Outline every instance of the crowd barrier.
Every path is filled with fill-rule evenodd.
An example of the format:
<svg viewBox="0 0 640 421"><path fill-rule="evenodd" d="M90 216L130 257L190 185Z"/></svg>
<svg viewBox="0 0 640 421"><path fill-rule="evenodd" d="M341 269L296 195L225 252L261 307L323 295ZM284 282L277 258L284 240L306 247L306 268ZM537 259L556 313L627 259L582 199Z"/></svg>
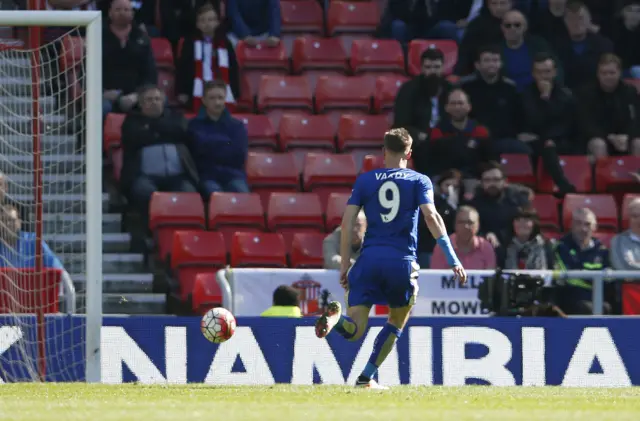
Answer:
<svg viewBox="0 0 640 421"><path fill-rule="evenodd" d="M379 372L379 382L389 385L454 385L475 384L539 386L548 385L603 387L640 385L640 351L640 318L578 318L574 319L512 318L452 318L413 318ZM200 332L200 319L196 317L181 318L166 316L104 317L102 330L101 359L102 379L104 383L140 382L145 383L202 383L220 385L268 385L276 383L309 384L352 384L368 359L374 340L385 320L375 319L362 341L349 342L332 333L325 341L315 338L312 318L295 319L239 318L236 335L220 346L209 343ZM74 315L56 316L47 316L47 350L64 349L68 352L53 352L47 364L49 381L82 381L84 377L84 354L82 345L83 317ZM20 317L19 335L6 334L15 331L16 317L0 317L0 371L7 381L28 380L27 369L34 363L35 345L23 345L23 338L33 338L36 317Z"/></svg>
<svg viewBox="0 0 640 421"><path fill-rule="evenodd" d="M323 293L327 293L335 300L340 300L344 306L344 291L339 282L339 272L334 270L270 269L229 269L218 270L217 281L223 293L223 305L237 316L257 316L272 304L273 291L281 284L294 286L304 291L301 306L304 314L314 314L321 303ZM419 290L418 299L412 315L417 317L450 316L478 317L488 315L481 308L477 292L478 286L488 277L496 275L494 270L468 270L469 279L467 285L463 286L454 281L450 270L421 270L418 280ZM603 303L603 285L605 281L625 279L640 279L640 271L550 271L517 271L519 273L543 277L549 286L553 279L560 280L571 278L593 279L593 306L595 315L602 315ZM383 313L374 309L373 315Z"/></svg>

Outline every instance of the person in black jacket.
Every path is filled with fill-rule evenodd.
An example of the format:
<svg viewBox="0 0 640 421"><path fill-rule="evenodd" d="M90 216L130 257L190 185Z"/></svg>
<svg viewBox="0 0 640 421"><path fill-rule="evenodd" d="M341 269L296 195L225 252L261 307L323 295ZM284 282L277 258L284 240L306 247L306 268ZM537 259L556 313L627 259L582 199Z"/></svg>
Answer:
<svg viewBox="0 0 640 421"><path fill-rule="evenodd" d="M530 147L518 139L522 124L522 103L518 92L515 83L509 79L499 76L502 65L500 46L484 46L480 51L475 65L478 72L460 79L459 85L469 96L472 107L471 117L488 128L491 135L495 154L508 153L531 153Z"/></svg>
<svg viewBox="0 0 640 421"><path fill-rule="evenodd" d="M524 126L521 138L527 140L534 152L533 160L534 169L538 158L542 160L544 167L559 188L560 194L567 193L575 191L575 187L568 181L560 164L558 155L585 154L584 146L579 137L579 127L576 101L572 93L556 80L556 64L554 58L549 54L541 53L534 58L533 71L534 82L527 87L522 94L524 117Z"/></svg>
<svg viewBox="0 0 640 421"><path fill-rule="evenodd" d="M122 127L123 164L120 183L122 193L143 217L148 216L148 207L152 194L157 191L180 192L195 192L199 180L195 165L185 142L189 139L186 129L186 121L180 116L164 109L164 95L156 86L146 86L139 91L140 105L140 112L135 111L127 115Z"/></svg>
<svg viewBox="0 0 640 421"><path fill-rule="evenodd" d="M565 85L573 90L578 89L594 80L598 61L602 54L613 52L613 43L607 38L597 33L589 32L590 20L589 10L581 1L572 1L567 6L565 13L565 23L570 37L558 39L554 44L559 60L565 71Z"/></svg>
<svg viewBox="0 0 640 421"><path fill-rule="evenodd" d="M542 37L551 45L552 45L560 39L567 38L568 34L567 28L565 24L564 17L567 0L549 0L546 8L542 8L535 13L531 21L531 32Z"/></svg>
<svg viewBox="0 0 640 421"><path fill-rule="evenodd" d="M456 213L460 199L462 195L461 186L462 174L456 170L451 169L441 173L435 186L434 204L439 213L442 217L448 232L450 233L454 231ZM419 218L418 233L418 264L424 269L429 268L431 256L435 247L436 241L430 233L426 224L423 218Z"/></svg>
<svg viewBox="0 0 640 421"><path fill-rule="evenodd" d="M637 154L640 150L640 130L638 119L638 95L636 89L622 82L622 64L620 58L612 54L604 54L599 61L597 73L598 82L583 88L578 94L578 102L581 115L581 125L584 131L584 137L588 142L588 152L597 158L610 155L625 155L629 153Z"/></svg>
<svg viewBox="0 0 640 421"><path fill-rule="evenodd" d="M430 131L440 120L440 116L444 115L444 99L451 88L451 84L443 77L444 56L441 50L434 48L429 48L422 53L421 60L421 74L403 84L397 94L394 106L394 128L406 128L413 138L414 149L426 140Z"/></svg>
<svg viewBox="0 0 640 421"><path fill-rule="evenodd" d="M158 75L149 37L139 26L133 24L133 12L130 0L112 0L109 11L109 25L105 25L103 31L102 45L103 90L103 116L110 112L127 112L134 108L138 102L137 90L144 85L157 84Z"/></svg>
<svg viewBox="0 0 640 421"><path fill-rule="evenodd" d="M486 45L497 44L503 40L503 36L501 28L501 23L504 16L513 6L511 0L486 0L486 8L487 12L483 12L477 17L469 23L459 47L458 60L456 64L454 73L459 76L463 76L473 72L473 65L480 48Z"/></svg>
<svg viewBox="0 0 640 421"><path fill-rule="evenodd" d="M625 5L619 17L614 24L612 39L614 43L616 54L621 58L625 72L630 76L636 78L640 77L640 0L625 0Z"/></svg>

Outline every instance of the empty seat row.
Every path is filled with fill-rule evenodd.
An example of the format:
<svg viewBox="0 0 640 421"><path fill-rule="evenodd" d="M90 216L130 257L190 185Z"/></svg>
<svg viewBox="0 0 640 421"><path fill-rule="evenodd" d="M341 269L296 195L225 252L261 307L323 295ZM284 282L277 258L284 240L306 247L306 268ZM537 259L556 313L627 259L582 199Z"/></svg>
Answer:
<svg viewBox="0 0 640 421"><path fill-rule="evenodd" d="M323 233L335 229L340 223L350 193L345 191L328 194L324 207L317 193L276 192L270 193L267 207L263 206L261 198L257 193L214 193L210 198L207 215L200 196L195 193L154 193L150 204L149 227L154 234L159 258L164 260L171 251L174 232L186 229L204 231L207 227L220 233L228 246L235 232L258 232L267 230L281 232L289 246L295 232L314 232Z"/></svg>

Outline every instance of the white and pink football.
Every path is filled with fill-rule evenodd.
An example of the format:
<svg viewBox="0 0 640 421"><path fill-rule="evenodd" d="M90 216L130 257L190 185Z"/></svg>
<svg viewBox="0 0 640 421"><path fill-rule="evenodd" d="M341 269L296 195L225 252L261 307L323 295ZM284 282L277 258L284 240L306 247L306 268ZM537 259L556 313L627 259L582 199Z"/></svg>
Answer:
<svg viewBox="0 0 640 421"><path fill-rule="evenodd" d="M203 317L201 321L201 331L206 339L213 343L222 343L230 339L234 334L236 327L236 320L233 314L225 308L217 307L216 308L210 309Z"/></svg>

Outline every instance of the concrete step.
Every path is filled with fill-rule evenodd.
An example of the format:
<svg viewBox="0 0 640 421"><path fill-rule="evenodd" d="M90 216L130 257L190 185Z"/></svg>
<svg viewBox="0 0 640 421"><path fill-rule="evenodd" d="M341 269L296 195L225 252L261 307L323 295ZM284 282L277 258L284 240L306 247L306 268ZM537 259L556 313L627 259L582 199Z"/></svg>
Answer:
<svg viewBox="0 0 640 421"><path fill-rule="evenodd" d="M151 293L153 290L153 275L149 273L109 273L105 270L103 277L103 293L126 294ZM86 274L71 274L77 293L84 293L86 290Z"/></svg>
<svg viewBox="0 0 640 421"><path fill-rule="evenodd" d="M84 253L86 250L86 236L82 234L46 234L42 237L56 254L61 253ZM102 239L103 243L103 253L129 253L131 237L129 233L103 233Z"/></svg>
<svg viewBox="0 0 640 421"><path fill-rule="evenodd" d="M86 215L82 214L45 213L43 216L43 230L44 234L84 234L86 231ZM121 233L121 214L104 213L102 220L103 233Z"/></svg>
<svg viewBox="0 0 640 421"><path fill-rule="evenodd" d="M53 154L43 156L41 160L43 174L85 174L85 156L77 154ZM8 174L25 173L31 173L33 170L33 156L29 154L9 155L0 149L0 159L0 171Z"/></svg>
<svg viewBox="0 0 640 421"><path fill-rule="evenodd" d="M43 194L42 199L43 209L43 213L47 213L51 214L56 213L62 213L66 214L73 213L83 214L86 210L86 196L83 194ZM11 195L11 198L18 202L26 205L34 202L33 194L22 194L20 195ZM108 210L109 199L109 195L106 193L102 193L101 198L103 211Z"/></svg>
<svg viewBox="0 0 640 421"><path fill-rule="evenodd" d="M21 114L11 114L0 112L0 116L2 117L3 125L8 126L3 129L6 130L12 130L24 135L33 133L32 119L30 110L24 109ZM56 130L66 122L66 117L62 115L52 114L41 114L40 133L49 133Z"/></svg>
<svg viewBox="0 0 640 421"><path fill-rule="evenodd" d="M103 314L166 314L166 294L103 294ZM85 295L79 294L77 298L77 308L78 312L84 313L85 307Z"/></svg>
<svg viewBox="0 0 640 421"><path fill-rule="evenodd" d="M57 175L45 174L43 177L43 194L83 194L85 191L85 184L86 176L81 174L63 174ZM9 195L18 195L22 194L27 195L35 193L34 186L33 174L16 174L7 176L9 183L8 184Z"/></svg>
<svg viewBox="0 0 640 421"><path fill-rule="evenodd" d="M76 138L72 135L45 135L40 138L42 155L53 155L57 154L62 155L75 154ZM0 138L0 148L5 154L14 155L26 154L30 157L33 150L33 137L29 134L24 135L8 134ZM11 145L10 149L6 145Z"/></svg>
<svg viewBox="0 0 640 421"><path fill-rule="evenodd" d="M23 96L0 96L0 115L5 116L17 115L21 116L26 115L32 115L32 111L33 101L31 97ZM44 114L53 114L61 110L56 109L56 103L53 97L40 96L38 103L40 107L40 112Z"/></svg>
<svg viewBox="0 0 640 421"><path fill-rule="evenodd" d="M132 276L136 276L144 272L144 258L142 254L126 253L108 253L103 255L103 271L106 283L108 274L117 274L122 276L125 280ZM68 273L75 274L85 274L87 269L86 253L62 253L58 255ZM146 290L142 291L129 291L132 292L148 292ZM81 278L84 282L84 275L77 275L83 277ZM114 292L123 292L120 290L114 290ZM75 281L76 276L73 276Z"/></svg>

